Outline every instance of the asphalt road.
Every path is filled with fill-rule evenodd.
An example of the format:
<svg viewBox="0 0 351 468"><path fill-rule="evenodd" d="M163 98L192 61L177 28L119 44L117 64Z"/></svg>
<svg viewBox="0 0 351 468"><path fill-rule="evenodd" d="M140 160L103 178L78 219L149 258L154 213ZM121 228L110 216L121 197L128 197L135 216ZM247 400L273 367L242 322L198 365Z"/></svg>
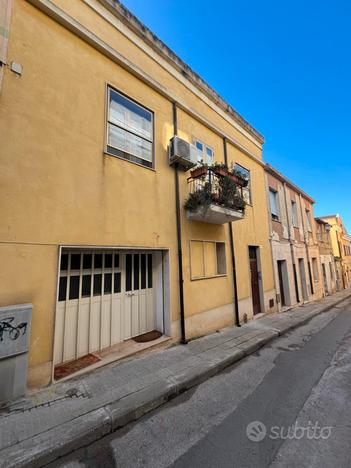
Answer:
<svg viewBox="0 0 351 468"><path fill-rule="evenodd" d="M283 467L336 468L351 467L351 301L316 317L307 324L280 338L218 375L189 391L131 425L85 448L73 453L51 466L70 467L169 467L241 467Z"/></svg>

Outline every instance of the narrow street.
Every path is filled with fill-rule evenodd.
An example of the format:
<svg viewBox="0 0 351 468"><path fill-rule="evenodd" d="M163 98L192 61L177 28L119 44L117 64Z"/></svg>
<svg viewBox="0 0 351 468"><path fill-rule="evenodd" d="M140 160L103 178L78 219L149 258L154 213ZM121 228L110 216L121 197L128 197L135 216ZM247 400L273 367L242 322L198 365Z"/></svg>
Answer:
<svg viewBox="0 0 351 468"><path fill-rule="evenodd" d="M138 421L111 435L54 463L49 466L126 467L262 467L350 467L351 407L350 391L351 387L351 300L317 316L307 324L283 336L242 361L149 414Z"/></svg>

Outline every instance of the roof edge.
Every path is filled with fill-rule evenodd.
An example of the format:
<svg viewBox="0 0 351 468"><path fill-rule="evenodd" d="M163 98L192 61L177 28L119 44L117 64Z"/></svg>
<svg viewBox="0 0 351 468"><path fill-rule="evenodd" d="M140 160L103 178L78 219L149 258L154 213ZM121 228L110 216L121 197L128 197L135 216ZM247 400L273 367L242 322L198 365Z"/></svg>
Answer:
<svg viewBox="0 0 351 468"><path fill-rule="evenodd" d="M320 219L324 220L326 218L336 218L341 216L338 214L330 214L332 215L327 215L319 216Z"/></svg>
<svg viewBox="0 0 351 468"><path fill-rule="evenodd" d="M309 195L292 182L285 176L276 169L271 165L267 163L266 162L265 170L269 173L277 178L281 181L286 183L290 188L299 193L306 199L311 203L314 204L316 203L314 199Z"/></svg>
<svg viewBox="0 0 351 468"><path fill-rule="evenodd" d="M239 124L262 145L264 144L264 136L258 131L228 103L199 75L188 65L147 27L129 10L118 0L98 0L101 4L126 24L134 32L182 74L186 78L227 114Z"/></svg>

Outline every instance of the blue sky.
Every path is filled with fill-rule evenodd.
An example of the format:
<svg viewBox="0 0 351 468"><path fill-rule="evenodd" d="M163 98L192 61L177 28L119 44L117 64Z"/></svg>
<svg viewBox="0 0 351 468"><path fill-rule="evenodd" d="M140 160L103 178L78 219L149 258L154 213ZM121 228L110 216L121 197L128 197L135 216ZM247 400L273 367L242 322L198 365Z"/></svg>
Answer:
<svg viewBox="0 0 351 468"><path fill-rule="evenodd" d="M351 115L351 1L303 0L253 0L246 2L235 0L220 0L208 2L199 0L124 0L124 4L201 76L259 131L265 136L264 159L286 175L316 200L315 210L316 216L325 214L340 213L350 233L351 231L351 154L349 142Z"/></svg>

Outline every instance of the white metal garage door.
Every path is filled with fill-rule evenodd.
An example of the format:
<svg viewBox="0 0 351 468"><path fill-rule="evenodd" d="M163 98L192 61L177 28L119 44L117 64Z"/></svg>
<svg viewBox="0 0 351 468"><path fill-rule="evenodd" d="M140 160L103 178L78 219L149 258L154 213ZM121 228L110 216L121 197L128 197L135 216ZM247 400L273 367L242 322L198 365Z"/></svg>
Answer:
<svg viewBox="0 0 351 468"><path fill-rule="evenodd" d="M96 352L125 340L155 329L155 301L153 271L153 253L149 252L97 251L89 251L65 250L61 256L59 286L55 330L55 345L54 360L55 364L75 359L91 352Z"/></svg>

